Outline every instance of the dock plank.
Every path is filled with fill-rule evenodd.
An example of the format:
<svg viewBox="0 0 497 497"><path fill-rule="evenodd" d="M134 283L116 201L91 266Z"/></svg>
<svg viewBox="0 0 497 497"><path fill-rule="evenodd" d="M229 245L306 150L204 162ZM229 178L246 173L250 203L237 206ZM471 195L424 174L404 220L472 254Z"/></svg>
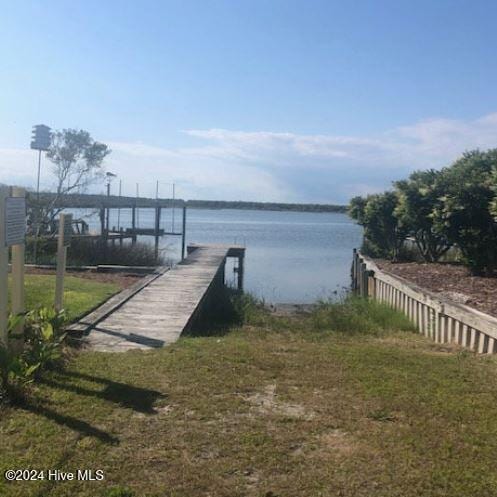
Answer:
<svg viewBox="0 0 497 497"><path fill-rule="evenodd" d="M199 246L187 257L183 263L157 277L135 294L120 307L102 320L90 328L90 332L85 338L85 342L93 349L102 351L117 352L133 349L147 349L165 346L176 341L188 325L192 317L198 308L228 255L230 246Z"/></svg>

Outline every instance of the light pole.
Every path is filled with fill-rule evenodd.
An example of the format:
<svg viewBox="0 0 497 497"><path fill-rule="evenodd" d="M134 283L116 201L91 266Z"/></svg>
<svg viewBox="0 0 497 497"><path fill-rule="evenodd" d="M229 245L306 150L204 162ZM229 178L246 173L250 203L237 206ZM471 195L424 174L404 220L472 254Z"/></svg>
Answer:
<svg viewBox="0 0 497 497"><path fill-rule="evenodd" d="M51 128L45 125L42 124L33 126L32 135L32 140L30 146L31 149L39 150L38 162L37 185L37 200L39 200L39 187L40 183L41 161L41 152L49 149L51 142Z"/></svg>
<svg viewBox="0 0 497 497"><path fill-rule="evenodd" d="M112 179L117 176L117 175L111 172L106 172L107 184L107 197L110 197L110 187ZM110 208L108 205L106 215L106 230L108 233L109 229L109 218Z"/></svg>
<svg viewBox="0 0 497 497"><path fill-rule="evenodd" d="M37 241L39 233L39 224L41 211L40 206L40 184L41 162L41 152L49 149L51 142L51 128L43 124L33 126L32 139L30 144L30 148L38 151L37 189L37 196L36 207L33 218L35 239L34 241L33 254L34 262L36 265L37 259Z"/></svg>

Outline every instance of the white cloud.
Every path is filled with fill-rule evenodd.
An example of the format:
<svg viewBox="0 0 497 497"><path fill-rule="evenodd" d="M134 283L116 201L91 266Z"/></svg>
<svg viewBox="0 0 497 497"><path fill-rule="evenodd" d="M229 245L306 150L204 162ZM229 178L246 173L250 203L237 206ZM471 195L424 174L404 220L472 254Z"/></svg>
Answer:
<svg viewBox="0 0 497 497"><path fill-rule="evenodd" d="M139 182L141 194L154 195L155 181L159 178L161 193L167 194L173 181L178 184L178 194L186 198L232 199L290 201L345 202L354 194L376 191L389 187L391 181L403 177L414 169L433 167L438 168L448 164L468 149L497 147L497 112L472 120L433 118L366 137L323 135L304 135L292 133L260 131L252 132L217 129L198 130L194 129L184 131L192 142L191 146L178 148L154 146L141 142L133 143L109 142L112 152L107 161L107 168L122 177L125 194L134 194L135 183ZM36 161L35 152L28 150L0 149L0 182L34 185ZM48 175L44 164L43 185L49 187Z"/></svg>

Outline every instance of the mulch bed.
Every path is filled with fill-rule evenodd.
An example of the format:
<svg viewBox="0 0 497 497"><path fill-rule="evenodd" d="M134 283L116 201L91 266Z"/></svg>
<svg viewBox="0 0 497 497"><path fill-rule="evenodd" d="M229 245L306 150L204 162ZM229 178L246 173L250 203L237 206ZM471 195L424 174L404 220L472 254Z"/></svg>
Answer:
<svg viewBox="0 0 497 497"><path fill-rule="evenodd" d="M125 273L110 273L91 271L73 271L69 270L65 273L71 276L98 281L104 283L113 283L118 285L122 290L129 287L145 276L145 275ZM34 268L26 268L26 274L39 274L54 275L56 270Z"/></svg>
<svg viewBox="0 0 497 497"><path fill-rule="evenodd" d="M497 277L487 277L471 276L468 270L464 266L445 263L393 263L383 260L375 260L378 267L383 270L402 277L414 283L419 286L446 298L475 308L481 311L497 317Z"/></svg>

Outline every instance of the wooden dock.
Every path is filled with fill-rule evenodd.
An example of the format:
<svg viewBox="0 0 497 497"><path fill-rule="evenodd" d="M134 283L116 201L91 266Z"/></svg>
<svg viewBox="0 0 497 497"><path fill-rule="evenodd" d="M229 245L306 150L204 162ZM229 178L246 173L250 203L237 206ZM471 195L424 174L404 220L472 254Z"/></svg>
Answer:
<svg viewBox="0 0 497 497"><path fill-rule="evenodd" d="M224 284L224 271L227 257L238 257L239 267L243 268L244 248L216 245L193 245L188 247L188 257L176 267L153 278L135 293L111 311L107 310L99 320L97 311L93 313L96 321L89 326L90 316L75 325L72 330L85 330L84 341L92 348L99 351L118 352L134 349L145 349L162 347L176 341L183 332L191 326L210 293L219 285Z"/></svg>

